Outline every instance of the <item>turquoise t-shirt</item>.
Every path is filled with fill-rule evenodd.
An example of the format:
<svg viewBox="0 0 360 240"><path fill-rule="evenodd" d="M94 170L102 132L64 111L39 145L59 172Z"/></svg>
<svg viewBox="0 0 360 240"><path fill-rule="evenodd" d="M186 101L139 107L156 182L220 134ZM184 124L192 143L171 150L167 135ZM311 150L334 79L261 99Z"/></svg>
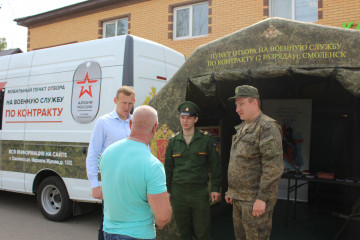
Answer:
<svg viewBox="0 0 360 240"><path fill-rule="evenodd" d="M104 203L104 215L103 230L108 233L125 235L136 238L148 239L156 237L154 217L152 210L147 199L147 194L159 194L167 191L166 186L165 173L163 165L157 158L153 156L146 145L126 138L111 145L105 150L100 159L99 163L101 175L102 187Z"/></svg>

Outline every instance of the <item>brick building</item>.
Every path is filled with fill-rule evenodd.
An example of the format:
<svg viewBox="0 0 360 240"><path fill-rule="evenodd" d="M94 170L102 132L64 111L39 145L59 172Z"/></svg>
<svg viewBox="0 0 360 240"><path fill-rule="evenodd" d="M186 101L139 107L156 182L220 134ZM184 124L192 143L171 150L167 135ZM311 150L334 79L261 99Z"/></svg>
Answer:
<svg viewBox="0 0 360 240"><path fill-rule="evenodd" d="M154 41L174 49L184 54L188 57L197 47L255 23L270 17L276 16L331 26L340 27L360 28L360 0L354 0L213 0L109 0L89 0L62 8L24 18L14 19L19 25L28 27L28 51L55 46L79 42L128 33Z"/></svg>

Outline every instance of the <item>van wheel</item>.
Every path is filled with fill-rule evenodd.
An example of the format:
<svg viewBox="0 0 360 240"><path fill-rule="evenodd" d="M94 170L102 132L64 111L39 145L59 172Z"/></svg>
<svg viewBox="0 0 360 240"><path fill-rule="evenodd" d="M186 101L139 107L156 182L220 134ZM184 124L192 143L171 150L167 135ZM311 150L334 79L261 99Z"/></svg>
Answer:
<svg viewBox="0 0 360 240"><path fill-rule="evenodd" d="M66 219L72 215L73 209L73 202L69 199L69 195L63 182L58 177L54 176L50 176L45 179L41 182L39 186L39 190L37 194L37 203L40 209L42 214L48 219L52 221L58 221L56 222L62 221Z"/></svg>

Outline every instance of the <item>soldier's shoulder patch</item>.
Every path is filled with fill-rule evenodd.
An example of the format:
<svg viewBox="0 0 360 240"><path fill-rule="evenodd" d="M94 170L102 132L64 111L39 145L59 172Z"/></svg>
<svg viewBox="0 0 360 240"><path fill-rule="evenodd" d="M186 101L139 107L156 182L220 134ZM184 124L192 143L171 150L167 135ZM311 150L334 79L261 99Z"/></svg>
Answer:
<svg viewBox="0 0 360 240"><path fill-rule="evenodd" d="M209 135L209 133L207 131L199 130L203 135Z"/></svg>
<svg viewBox="0 0 360 240"><path fill-rule="evenodd" d="M178 133L173 134L169 139L173 138L179 135L180 132L176 132Z"/></svg>
<svg viewBox="0 0 360 240"><path fill-rule="evenodd" d="M268 121L263 121L261 124L262 128L265 130L269 129L270 127L270 125Z"/></svg>
<svg viewBox="0 0 360 240"><path fill-rule="evenodd" d="M265 128L270 128L277 123L276 120L275 120L271 118L266 115L263 115L262 122L261 120L261 125Z"/></svg>

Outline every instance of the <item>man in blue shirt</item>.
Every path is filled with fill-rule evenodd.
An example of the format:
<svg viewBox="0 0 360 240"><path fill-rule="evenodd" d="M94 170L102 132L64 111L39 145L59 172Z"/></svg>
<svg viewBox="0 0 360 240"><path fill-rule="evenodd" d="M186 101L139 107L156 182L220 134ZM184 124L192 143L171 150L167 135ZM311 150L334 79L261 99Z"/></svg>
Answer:
<svg viewBox="0 0 360 240"><path fill-rule="evenodd" d="M135 92L131 87L123 86L118 89L114 102L116 104L116 108L111 112L101 117L96 121L89 145L87 158L86 159L86 163L87 175L91 185L92 191L92 195L94 198L102 200L102 189L99 183L98 174L98 159L99 157L109 145L127 137L130 135L129 121L131 118L130 112L135 103ZM102 226L101 222L98 239L103 239Z"/></svg>
<svg viewBox="0 0 360 240"><path fill-rule="evenodd" d="M106 240L115 239L156 239L155 223L159 230L171 221L172 212L166 186L165 173L164 167L160 161L152 155L147 146L156 132L158 124L158 119L156 110L152 107L143 105L136 108L130 123L131 133L129 137L109 146L102 155L99 161L99 165L102 177L102 186L104 202L104 220L103 225L104 235Z"/></svg>

